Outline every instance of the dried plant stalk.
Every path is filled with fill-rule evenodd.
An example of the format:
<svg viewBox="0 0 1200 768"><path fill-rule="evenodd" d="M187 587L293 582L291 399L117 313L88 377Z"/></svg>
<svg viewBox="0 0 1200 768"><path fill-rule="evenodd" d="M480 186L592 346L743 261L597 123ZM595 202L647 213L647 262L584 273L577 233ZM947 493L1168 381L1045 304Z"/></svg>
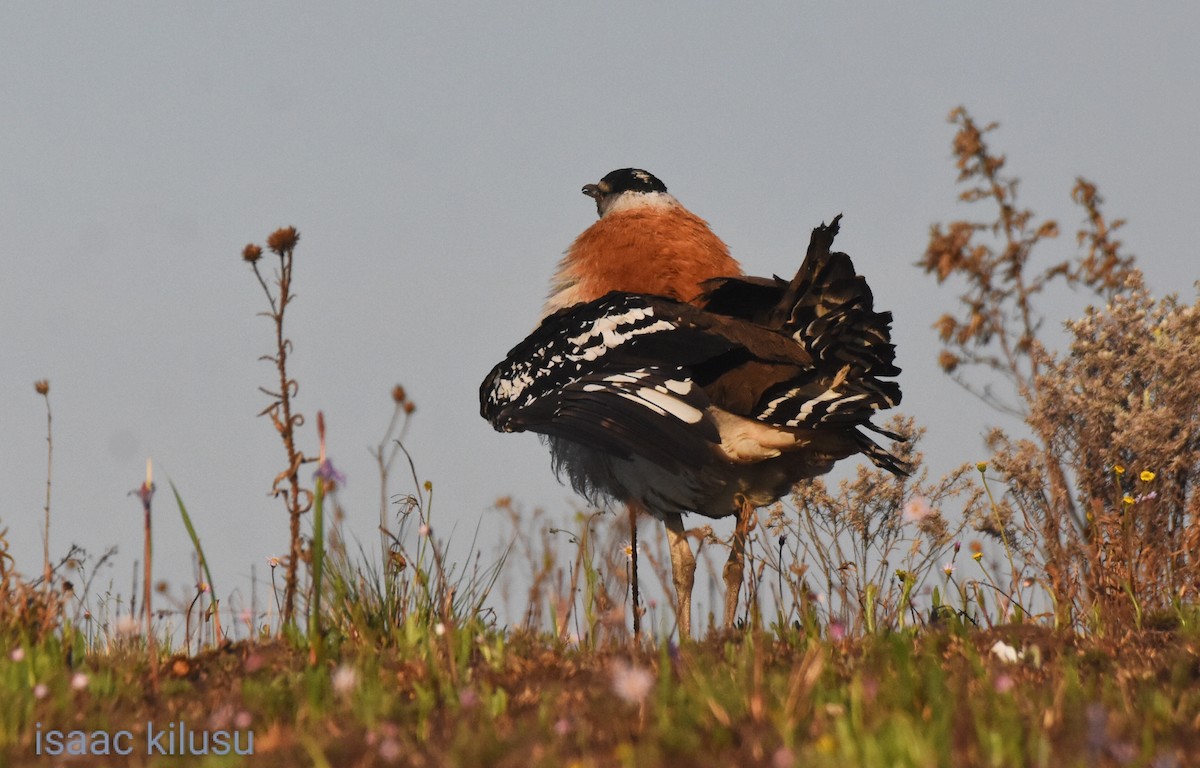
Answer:
<svg viewBox="0 0 1200 768"><path fill-rule="evenodd" d="M251 243L243 251L243 259L250 264L270 304L270 311L261 314L272 319L275 332L275 353L259 358L274 363L279 376L279 388L276 392L260 386L261 391L273 400L259 415L268 415L280 436L286 451L287 467L275 477L271 494L284 499L290 522L290 539L286 573L282 624L293 624L298 578L298 566L303 556L300 517L311 508L313 499L312 491L302 487L299 478L300 467L311 460L296 448L295 430L304 424L303 415L292 412L292 400L298 392L298 383L287 374L287 359L293 343L284 334L285 308L295 297L292 291L293 254L300 236L293 226L277 230L268 237L267 247L280 258L275 283L278 295L274 294L258 268L263 249Z"/></svg>

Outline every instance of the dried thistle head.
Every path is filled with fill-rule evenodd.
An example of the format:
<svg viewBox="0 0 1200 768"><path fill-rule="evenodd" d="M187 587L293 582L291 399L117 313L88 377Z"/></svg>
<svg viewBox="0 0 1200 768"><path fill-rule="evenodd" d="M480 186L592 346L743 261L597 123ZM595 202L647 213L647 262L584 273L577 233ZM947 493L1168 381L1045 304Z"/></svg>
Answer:
<svg viewBox="0 0 1200 768"><path fill-rule="evenodd" d="M267 240L267 245L270 250L278 255L282 255L293 251L299 240L299 233L293 226L278 229L269 236Z"/></svg>
<svg viewBox="0 0 1200 768"><path fill-rule="evenodd" d="M40 395L44 396L48 395L49 389L49 381L45 379L35 381L35 391Z"/></svg>
<svg viewBox="0 0 1200 768"><path fill-rule="evenodd" d="M254 265L261 257L262 253L262 247L252 243L246 245L242 252L242 256L243 260Z"/></svg>
<svg viewBox="0 0 1200 768"><path fill-rule="evenodd" d="M939 353L938 360L939 366L947 373L953 373L958 366L961 360L958 356L948 350L943 350Z"/></svg>
<svg viewBox="0 0 1200 768"><path fill-rule="evenodd" d="M397 404L405 403L407 399L405 388L401 385L397 384L393 388L391 393L393 401Z"/></svg>

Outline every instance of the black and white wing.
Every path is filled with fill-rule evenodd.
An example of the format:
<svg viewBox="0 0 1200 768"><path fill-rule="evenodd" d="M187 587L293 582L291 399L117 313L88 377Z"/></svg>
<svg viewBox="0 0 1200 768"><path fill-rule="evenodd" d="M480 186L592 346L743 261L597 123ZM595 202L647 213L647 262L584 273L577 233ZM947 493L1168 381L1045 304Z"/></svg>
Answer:
<svg viewBox="0 0 1200 768"><path fill-rule="evenodd" d="M623 458L637 454L664 467L679 462L696 466L711 458L713 446L721 441L716 426L706 411L710 403L707 393L692 379L691 367L739 348L739 343L704 323L702 313L687 305L660 297L612 292L598 300L569 307L550 316L491 371L480 387L481 413L498 431L530 431L571 440Z"/></svg>

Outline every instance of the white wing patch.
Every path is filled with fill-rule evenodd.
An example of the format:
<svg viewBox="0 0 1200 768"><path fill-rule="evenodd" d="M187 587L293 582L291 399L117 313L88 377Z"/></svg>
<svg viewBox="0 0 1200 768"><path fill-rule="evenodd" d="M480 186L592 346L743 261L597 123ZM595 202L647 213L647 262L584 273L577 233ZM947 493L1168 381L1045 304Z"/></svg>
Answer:
<svg viewBox="0 0 1200 768"><path fill-rule="evenodd" d="M663 391L659 388L652 389L641 389L637 394L639 398L654 406L658 407L675 418L690 424L698 423L703 417L703 412Z"/></svg>
<svg viewBox="0 0 1200 768"><path fill-rule="evenodd" d="M669 379L659 384L647 386L639 383L652 376L652 371L640 370L612 375L603 378L601 383L593 383L582 386L582 391L591 393L612 392L630 401L647 408L658 415L672 417L689 424L699 423L704 416L704 412L679 398L691 395L694 388L692 382L685 380Z"/></svg>
<svg viewBox="0 0 1200 768"><path fill-rule="evenodd" d="M650 324L636 326L622 333L617 330L624 326L636 323L653 316L653 307L632 309L620 315L602 317L595 320L583 333L566 339L569 343L583 350L579 355L567 354L568 359L577 360L594 360L633 338L645 334L673 330L675 325L665 320L659 320ZM599 344L594 343L598 338Z"/></svg>
<svg viewBox="0 0 1200 768"><path fill-rule="evenodd" d="M516 376L509 378L501 378L496 381L495 388L495 396L500 399L510 401L520 396L526 387L534 383L534 379L526 370Z"/></svg>
<svg viewBox="0 0 1200 768"><path fill-rule="evenodd" d="M562 386L577 376L582 364L594 362L633 339L642 335L674 330L676 326L668 320L660 319L648 322L654 315L654 307L632 307L618 314L609 314L593 319L578 334L565 337L566 346L561 337L537 349L527 359L514 361L509 376L497 378L493 385L494 398L501 402L515 402L533 385L544 379L559 378Z"/></svg>

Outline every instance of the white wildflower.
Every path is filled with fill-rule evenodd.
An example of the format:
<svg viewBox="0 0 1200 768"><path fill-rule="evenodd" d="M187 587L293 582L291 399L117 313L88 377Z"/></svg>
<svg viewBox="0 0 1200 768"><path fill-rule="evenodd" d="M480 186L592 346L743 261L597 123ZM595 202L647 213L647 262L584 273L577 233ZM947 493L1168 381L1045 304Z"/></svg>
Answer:
<svg viewBox="0 0 1200 768"><path fill-rule="evenodd" d="M654 676L650 671L639 666L622 661L615 661L612 668L612 683L614 691L621 699L631 704L641 704L650 692L654 684Z"/></svg>

